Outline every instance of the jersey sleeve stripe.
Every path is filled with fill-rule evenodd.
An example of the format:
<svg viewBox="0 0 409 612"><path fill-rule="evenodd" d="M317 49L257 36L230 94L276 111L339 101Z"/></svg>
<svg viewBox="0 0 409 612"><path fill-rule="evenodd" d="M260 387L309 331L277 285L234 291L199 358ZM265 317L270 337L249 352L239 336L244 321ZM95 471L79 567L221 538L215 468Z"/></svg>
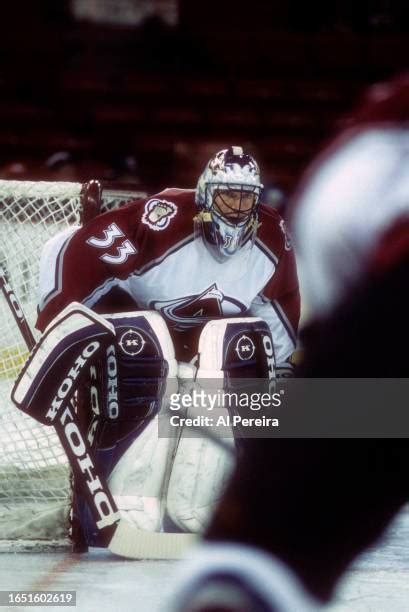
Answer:
<svg viewBox="0 0 409 612"><path fill-rule="evenodd" d="M255 243L258 247L265 255L269 260L273 262L275 266L277 266L279 261L279 258L266 246L264 242L263 242L258 238L256 238Z"/></svg>
<svg viewBox="0 0 409 612"><path fill-rule="evenodd" d="M57 255L55 265L54 284L54 288L45 295L40 297L38 307L38 311L41 312L53 298L55 298L62 291L63 279L63 270L64 256L69 244L71 239L75 233L74 231L64 242L61 247Z"/></svg>
<svg viewBox="0 0 409 612"><path fill-rule="evenodd" d="M194 234L192 234L180 241L174 245L160 256L155 259L151 260L142 266L136 269L131 275L132 276L134 275L139 276L147 272L157 266L163 261L171 254L176 252L194 240L195 238Z"/></svg>

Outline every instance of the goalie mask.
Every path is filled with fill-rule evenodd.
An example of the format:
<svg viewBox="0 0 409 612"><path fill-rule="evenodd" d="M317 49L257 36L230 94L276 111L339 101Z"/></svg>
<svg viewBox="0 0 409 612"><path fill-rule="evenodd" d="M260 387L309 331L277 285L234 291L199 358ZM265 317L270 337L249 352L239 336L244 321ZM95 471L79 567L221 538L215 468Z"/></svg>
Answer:
<svg viewBox="0 0 409 612"><path fill-rule="evenodd" d="M252 156L244 153L242 148L238 146L233 146L217 153L208 163L198 182L196 190L196 203L200 210L199 214L195 218L195 232L203 237L205 244L214 257L221 263L233 255L246 243L254 240L257 228L257 213L263 186L260 181L260 173L258 165Z"/></svg>

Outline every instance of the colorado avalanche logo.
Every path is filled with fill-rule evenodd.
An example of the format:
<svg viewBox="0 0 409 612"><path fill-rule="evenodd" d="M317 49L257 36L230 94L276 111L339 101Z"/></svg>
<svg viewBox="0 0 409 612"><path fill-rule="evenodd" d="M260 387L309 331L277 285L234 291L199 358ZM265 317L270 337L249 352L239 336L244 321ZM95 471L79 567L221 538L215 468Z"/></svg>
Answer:
<svg viewBox="0 0 409 612"><path fill-rule="evenodd" d="M234 350L237 354L240 360L244 361L249 360L254 356L255 350L255 346L251 338L243 334L239 339Z"/></svg>
<svg viewBox="0 0 409 612"><path fill-rule="evenodd" d="M123 333L119 340L119 344L125 354L132 356L136 356L142 352L146 342L140 333L134 329L130 328L130 329Z"/></svg>
<svg viewBox="0 0 409 612"><path fill-rule="evenodd" d="M228 296L218 289L217 285L213 284L201 293L195 295L187 296L164 302L154 301L150 303L149 307L160 311L165 318L171 325L173 329L181 331L200 325L204 325L207 321L225 316L236 316L243 313L247 310L246 306L238 300Z"/></svg>
<svg viewBox="0 0 409 612"><path fill-rule="evenodd" d="M171 219L177 214L177 206L172 202L156 199L152 199L145 203L145 210L142 219L142 223L148 226L155 231L160 231L166 229L169 225Z"/></svg>

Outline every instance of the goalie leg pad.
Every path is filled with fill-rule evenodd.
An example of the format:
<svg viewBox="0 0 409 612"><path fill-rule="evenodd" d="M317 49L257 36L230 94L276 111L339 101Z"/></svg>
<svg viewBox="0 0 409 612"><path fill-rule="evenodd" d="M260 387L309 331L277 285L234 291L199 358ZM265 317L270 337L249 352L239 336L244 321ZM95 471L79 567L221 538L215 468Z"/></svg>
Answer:
<svg viewBox="0 0 409 612"><path fill-rule="evenodd" d="M159 531L162 524L164 506L163 507L168 467L174 448L175 440L170 438L158 438L158 417L154 417L147 425L143 431L135 440L115 466L107 481L119 509L124 516L140 529L151 531Z"/></svg>
<svg viewBox="0 0 409 612"><path fill-rule="evenodd" d="M274 378L274 352L270 329L265 321L259 318L248 317L209 321L202 330L199 341L199 365L196 377L196 385L200 387L207 393L214 394L219 390L237 389L243 379L264 379L269 380ZM200 532L204 530L232 471L234 453L229 454L222 446L198 433L192 435L192 431L182 430L171 474L167 498L167 513L175 524L185 531ZM217 418L213 412L214 421L222 415L227 422L228 412L227 408L217 406ZM197 408L189 408L187 417L197 416ZM232 431L229 439L234 450L234 437ZM207 412L207 407L200 407L199 411L202 415ZM227 435L224 427L223 436ZM213 432L218 435L217 429Z"/></svg>
<svg viewBox="0 0 409 612"><path fill-rule="evenodd" d="M222 378L229 380L236 378L258 378L271 379L275 377L275 360L274 351L270 328L265 321L257 317L245 317L209 321L203 328L199 341L199 366L198 377L203 379Z"/></svg>
<svg viewBox="0 0 409 612"><path fill-rule="evenodd" d="M194 533L202 533L207 526L211 516L224 490L233 468L233 455L229 455L225 449L215 441L202 437L192 438L182 434L177 449L168 487L166 511L169 517L181 530Z"/></svg>
<svg viewBox="0 0 409 612"><path fill-rule="evenodd" d="M226 407L233 418L239 417L233 430L238 444L246 431L241 425L241 418L254 417L251 406L253 401L265 394L272 395L275 389L276 367L274 348L270 329L267 323L263 319L256 317L241 318L210 321L204 328L200 337L199 346L199 369L197 373L197 379L211 393L216 378L222 379L224 391L229 394L230 399ZM272 406L268 410L265 406L263 416L276 416L271 413Z"/></svg>
<svg viewBox="0 0 409 612"><path fill-rule="evenodd" d="M92 408L98 425L92 424L91 442L97 451L106 474L110 473L116 463L145 426L160 410L165 397L176 378L177 365L172 341L164 320L157 312L143 312L121 313L117 315L109 315L108 319L116 330L116 343L108 346L105 357L100 364L99 373L98 408ZM110 461L103 459L104 449L109 451Z"/></svg>
<svg viewBox="0 0 409 612"><path fill-rule="evenodd" d="M145 531L157 532L161 530L164 510L165 489L167 484L169 467L174 449L175 440L168 438L158 438L158 420L155 416L142 430L118 461L108 477L108 484L121 516L138 528ZM87 543L92 546L101 546L103 543L90 513L87 505L82 497L78 496L76 500L76 512L82 526L84 536Z"/></svg>
<svg viewBox="0 0 409 612"><path fill-rule="evenodd" d="M171 383L176 380L177 364L174 355L173 344L165 323L158 313L141 311L114 315L105 315L116 331L116 342L109 345L105 355L91 373L90 389L91 419L88 431L88 439L93 447L98 467L108 479L110 489L122 515L139 528L156 532L161 528L163 489L167 476L168 456L173 453L174 440L158 438L157 416L168 392L172 392ZM89 544L99 546L100 542L95 526L82 500L78 500L77 508Z"/></svg>
<svg viewBox="0 0 409 612"><path fill-rule="evenodd" d="M202 532L205 528L218 500L222 493L233 468L233 459L220 444L197 433L195 437L188 437L193 434L187 430L182 432L177 449L170 479L167 500L167 512L172 521L181 529L194 532ZM215 392L217 387L223 389L225 385L225 381L229 375L237 377L239 372L245 375L254 377L261 372L260 359L256 351L260 346L262 333L269 334L267 324L257 318L211 320L206 324L201 333L199 341L199 366L196 377L196 386L202 385L207 393ZM227 416L227 411L221 407L217 412L217 416ZM194 409L190 408L187 416L194 418ZM207 408L201 407L198 412L205 413ZM233 449L233 434L231 434L231 441ZM182 381L181 388L185 388Z"/></svg>

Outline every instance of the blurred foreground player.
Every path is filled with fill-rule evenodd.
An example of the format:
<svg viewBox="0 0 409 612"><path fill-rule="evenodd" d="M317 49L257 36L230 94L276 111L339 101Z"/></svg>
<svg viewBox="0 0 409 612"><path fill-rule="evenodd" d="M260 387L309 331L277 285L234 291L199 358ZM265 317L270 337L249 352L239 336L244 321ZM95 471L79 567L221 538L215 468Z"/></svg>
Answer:
<svg viewBox="0 0 409 612"><path fill-rule="evenodd" d="M375 541L408 498L409 441L397 439L313 439L249 440L206 535L207 543L192 563L188 580L182 585L175 608L180 612L259 610L273 612L316 610L332 596L338 580L353 559L366 547ZM409 271L409 75L372 88L346 129L316 161L305 177L293 203L293 228L302 266L302 277L312 319L305 334L305 363L298 375L305 377L408 377L407 347L409 342L408 293L405 289Z"/></svg>
<svg viewBox="0 0 409 612"><path fill-rule="evenodd" d="M145 329L153 315L162 317L170 333L171 341L163 332L154 340L157 346L173 344L178 365L177 377L182 381L196 377L223 378L227 369L256 362L261 344L252 334L268 333L271 344L272 375L285 376L292 373L291 355L295 347L299 312L299 294L294 255L283 220L278 213L260 203L262 187L258 163L239 146L233 146L218 153L210 160L199 179L196 190L166 189L158 194L96 217L80 228L70 228L49 241L43 251L40 274L40 299L37 326L42 331L66 305L75 301L99 313L116 315L125 311L145 311ZM144 388L159 390L161 381L148 381L148 369L139 363L145 346L136 332L131 330L107 356L108 374L103 372L101 383L90 382L92 393L98 385L102 396L101 407L90 408L95 402L94 395L82 411L90 415L89 436L97 454L104 451L104 463L112 467L109 483L118 505L140 528L158 530L162 527L158 504L162 494L167 495L167 513L173 523L182 530L201 531L209 508L216 498L229 470L229 463L218 446L206 439L180 440L176 449L158 436L156 420L158 397L144 397ZM105 431L119 424L120 438L127 440L127 449L121 457L114 435ZM239 329L236 348L227 349L229 328ZM162 481L162 476L170 483L152 492L151 481ZM229 353L236 362L234 366L226 362ZM169 462L174 465L169 479ZM115 410L109 410L114 399Z"/></svg>

